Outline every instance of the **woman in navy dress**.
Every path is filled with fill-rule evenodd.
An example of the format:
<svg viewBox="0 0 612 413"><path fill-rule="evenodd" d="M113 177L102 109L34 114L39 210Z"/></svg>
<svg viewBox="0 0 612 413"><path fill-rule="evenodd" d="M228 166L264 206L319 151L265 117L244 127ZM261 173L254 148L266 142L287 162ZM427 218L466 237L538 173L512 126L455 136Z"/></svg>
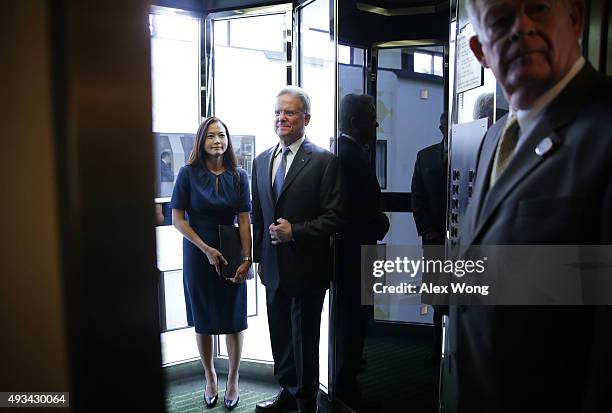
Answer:
<svg viewBox="0 0 612 413"><path fill-rule="evenodd" d="M225 334L229 358L229 371L225 394L225 403L230 411L238 404L238 373L243 341L243 332L247 327L246 307L247 303L245 280L251 264L250 202L248 177L245 171L237 167L236 158L227 128L218 118L211 117L205 120L198 129L187 165L180 169L176 181L171 202L173 225L184 235L183 246L183 274L188 324L195 327L197 343L205 373L206 383L204 400L207 407L213 408L217 401L217 379L213 361L213 335ZM227 280L221 276L221 266L228 263L219 251L218 225L232 225L237 217L244 259L233 278Z"/></svg>

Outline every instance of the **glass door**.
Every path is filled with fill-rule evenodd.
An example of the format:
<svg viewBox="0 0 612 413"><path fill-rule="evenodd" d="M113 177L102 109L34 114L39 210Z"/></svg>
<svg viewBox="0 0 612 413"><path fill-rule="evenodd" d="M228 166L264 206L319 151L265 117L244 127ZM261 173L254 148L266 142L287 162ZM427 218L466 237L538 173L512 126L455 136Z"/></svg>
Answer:
<svg viewBox="0 0 612 413"><path fill-rule="evenodd" d="M390 220L390 229L381 243L391 246L421 246L421 240L417 231L411 206L412 180L417 154L421 149L441 143L440 116L447 104L445 56L448 33L448 13L444 5L420 4L404 0L373 5L357 1L342 1L338 14L339 95L366 93L375 99L378 126L376 133L376 144L370 146L369 154L382 192L382 209ZM361 364L356 375L352 392L339 387L333 401L345 411L392 411L401 405L407 410L423 412L437 412L438 398L439 357L435 352L441 348L441 341L435 336L441 329L433 327L433 313L431 307L415 304L414 298L398 294L391 300L378 300L379 296L375 295L372 318L368 319Z"/></svg>
<svg viewBox="0 0 612 413"><path fill-rule="evenodd" d="M182 276L182 236L171 224L171 213L168 206L178 171L184 165L193 144L194 135L200 121L200 36L201 20L198 16L177 10L155 7L149 16L149 24L151 39L152 96L153 106L153 138L155 142L155 163L157 172L155 205L157 221L156 234L157 264L161 274L159 291L162 353L162 364L169 365L198 357L193 328L187 328Z"/></svg>
<svg viewBox="0 0 612 413"><path fill-rule="evenodd" d="M303 3L294 9L291 4L209 13L204 20L181 12L156 8L151 16L154 117L155 138L158 142L159 172L157 205L159 221L158 231L158 266L164 274L161 290L164 364L177 363L198 358L193 329L186 326L185 307L182 282L182 237L171 225L167 207L176 175L192 148L195 131L204 116L217 116L227 124L240 165L251 177L252 161L257 155L279 142L273 128L273 110L276 93L285 85L298 84L308 92L312 101L312 119L307 131L309 139L315 144L333 151L336 137L337 81L336 37L334 23L334 0L315 0ZM248 282L248 328L245 332L243 361L263 365L273 363L269 337L265 293L265 288L257 277ZM328 375L329 306L327 296L322 313L320 347L320 381L323 389L327 391ZM216 357L221 360L227 357L225 341L216 339ZM346 48L344 60L349 63L359 58L359 50ZM297 64L293 65L292 56L296 56ZM172 180L166 166L170 168Z"/></svg>
<svg viewBox="0 0 612 413"><path fill-rule="evenodd" d="M287 70L291 45L291 5L282 5L251 10L239 10L212 14L207 17L207 75L209 88L207 98L208 106L207 115L219 117L228 127L240 166L246 170L250 180L253 159L263 151L276 144L278 140L273 129L273 110L276 93L290 81ZM264 363L273 363L269 335L266 306L265 289L258 277L248 281L248 328L244 333L243 360ZM228 357L225 341L217 339L217 355L222 358Z"/></svg>
<svg viewBox="0 0 612 413"><path fill-rule="evenodd" d="M440 129L440 117L444 109L443 46L420 46L416 47L394 47L377 49L377 63L376 72L377 118L380 125L377 130L376 161L377 175L384 197L404 197L411 192L411 185L417 153L428 146L439 144L442 140ZM375 295L374 316L376 320L417 324L432 324L433 320L431 310L419 304L408 304L415 301L411 296L395 296L377 304ZM393 245L420 245L421 241L410 208L403 211L399 208L389 207L390 229L382 243Z"/></svg>
<svg viewBox="0 0 612 413"><path fill-rule="evenodd" d="M297 30L296 38L298 62L297 67L297 76L299 86L305 89L310 96L312 105L311 113L312 117L307 130L307 136L313 143L327 150L334 151L336 136L335 132L336 128L337 91L336 38L333 0L316 0L305 3L295 10ZM329 295L329 291L325 298L321 320L319 355L319 379L322 390L328 391L329 377Z"/></svg>

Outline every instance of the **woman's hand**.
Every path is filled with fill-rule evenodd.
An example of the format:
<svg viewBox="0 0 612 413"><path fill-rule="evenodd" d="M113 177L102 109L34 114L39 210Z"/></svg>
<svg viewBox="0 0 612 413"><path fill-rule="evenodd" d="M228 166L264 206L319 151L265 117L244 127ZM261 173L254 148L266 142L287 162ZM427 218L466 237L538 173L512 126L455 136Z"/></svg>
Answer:
<svg viewBox="0 0 612 413"><path fill-rule="evenodd" d="M243 262L237 269L236 273L234 277L229 279L231 281L235 283L242 283L246 281L248 275L248 271L251 265L252 265L251 261L243 261Z"/></svg>
<svg viewBox="0 0 612 413"><path fill-rule="evenodd" d="M221 276L221 265L227 265L228 263L221 253L217 249L209 247L203 251L206 255L208 259L210 264L215 267L217 273Z"/></svg>

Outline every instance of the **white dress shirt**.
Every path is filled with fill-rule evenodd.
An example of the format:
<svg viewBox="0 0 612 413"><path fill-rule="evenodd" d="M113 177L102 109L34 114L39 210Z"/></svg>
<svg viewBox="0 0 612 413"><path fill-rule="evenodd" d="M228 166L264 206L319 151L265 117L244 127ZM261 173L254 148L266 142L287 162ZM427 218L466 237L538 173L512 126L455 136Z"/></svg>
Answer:
<svg viewBox="0 0 612 413"><path fill-rule="evenodd" d="M305 139L305 135L290 145L289 144L290 151L287 155L287 161L285 171L285 177L289 170L295 156L300 147ZM273 187L277 169L280 165L280 162L282 158L279 154L282 154L283 145L279 141L279 145L278 145L274 155L274 159L272 169L272 185Z"/></svg>

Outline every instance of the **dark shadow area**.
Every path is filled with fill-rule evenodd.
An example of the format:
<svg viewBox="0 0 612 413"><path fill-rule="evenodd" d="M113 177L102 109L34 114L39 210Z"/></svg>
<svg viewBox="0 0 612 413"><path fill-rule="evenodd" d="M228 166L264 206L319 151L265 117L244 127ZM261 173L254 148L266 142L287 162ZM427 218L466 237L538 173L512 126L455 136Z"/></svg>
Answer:
<svg viewBox="0 0 612 413"><path fill-rule="evenodd" d="M384 412L403 411L426 413L437 411L439 364L428 362L431 351L431 344L433 337L433 326L423 326L380 325L376 323L370 327L370 333L366 339L364 354L364 370L357 376L367 402L363 407L370 410L365 410L359 406L354 406L357 412L376 411Z"/></svg>

